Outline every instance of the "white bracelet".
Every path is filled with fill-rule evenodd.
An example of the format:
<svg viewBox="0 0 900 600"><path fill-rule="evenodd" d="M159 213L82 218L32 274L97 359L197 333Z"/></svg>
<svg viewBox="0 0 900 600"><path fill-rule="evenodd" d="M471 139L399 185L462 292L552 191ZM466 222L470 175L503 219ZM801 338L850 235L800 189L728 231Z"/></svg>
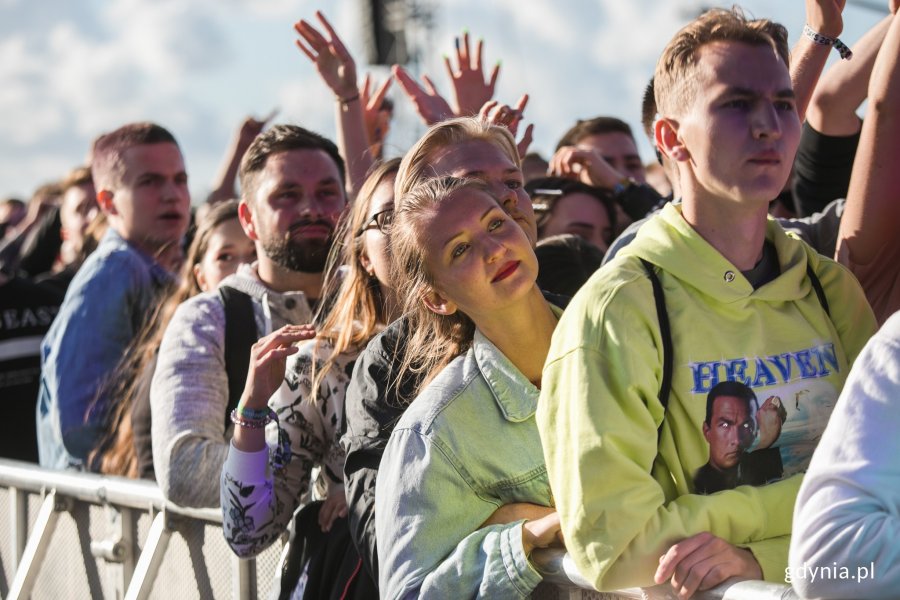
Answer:
<svg viewBox="0 0 900 600"><path fill-rule="evenodd" d="M851 59L853 55L852 51L837 37L833 38L828 37L821 34L812 29L808 24L804 25L803 34L815 44L834 47L839 52L842 59L847 60Z"/></svg>

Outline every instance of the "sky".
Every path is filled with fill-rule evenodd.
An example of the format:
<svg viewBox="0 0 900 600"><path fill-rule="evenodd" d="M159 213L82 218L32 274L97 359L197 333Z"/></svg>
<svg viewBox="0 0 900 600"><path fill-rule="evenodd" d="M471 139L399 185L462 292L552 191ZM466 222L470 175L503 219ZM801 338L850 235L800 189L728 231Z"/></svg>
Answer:
<svg viewBox="0 0 900 600"><path fill-rule="evenodd" d="M94 137L129 121L153 120L173 131L185 155L195 204L208 194L231 138L246 115L263 116L278 108L277 122L299 124L334 138L334 101L307 58L294 47L293 23L302 17L313 21L316 9L323 9L355 57L360 78L368 71L381 81L388 73L387 67L366 65L361 0L333 0L327 3L287 0L0 0L0 196L27 198L38 185L61 177L71 168L82 163ZM473 39L484 38L486 64L502 63L496 98L512 105L523 92L531 94L524 122L536 124L533 149L549 158L558 138L579 118L613 114L634 127L643 159L650 160L653 154L640 132L640 98L661 50L674 32L711 2L691 0L417 0L432 11L432 28L419 38L421 61L411 70L430 74L442 94L451 96L442 56L452 51L454 40L465 28ZM426 129L396 85L390 94L395 101L395 119L386 147L388 156L400 155ZM773 18L789 28L791 45L798 39L805 19L803 0L747 0L740 5L752 16ZM884 15L851 3L845 10L843 40L851 45Z"/></svg>

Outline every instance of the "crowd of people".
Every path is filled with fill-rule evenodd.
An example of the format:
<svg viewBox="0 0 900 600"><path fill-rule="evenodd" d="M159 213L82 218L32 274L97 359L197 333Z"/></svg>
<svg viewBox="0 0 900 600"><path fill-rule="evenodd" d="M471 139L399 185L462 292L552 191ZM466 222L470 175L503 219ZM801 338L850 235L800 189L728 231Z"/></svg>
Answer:
<svg viewBox="0 0 900 600"><path fill-rule="evenodd" d="M8 411L0 456L68 469L155 480L168 500L187 507L222 507L225 540L239 557L253 556L289 534L279 591L282 598L529 597L543 579L530 557L535 548L563 547L596 590L669 584L682 599L735 577L789 583L804 597L894 597L900 587L898 461L892 450L900 390L900 207L896 192L900 167L900 2L851 48L841 42L843 0L806 0L806 24L793 50L785 26L732 9L710 9L675 33L663 51L642 100L642 129L656 151L655 163L642 163L631 126L612 115L578 119L549 158L528 152L534 124L524 125L528 94L507 105L493 97L500 66L483 71L482 49L463 34L446 65L454 94L445 100L426 74L420 83L398 65L381 85L358 78L355 61L324 15L296 23L296 44L336 100L337 141L297 125L248 118L234 135L213 193L192 208L185 157L172 133L154 122L129 123L95 138L88 164L37 190L27 203L11 199L0 204L0 386ZM402 157L383 157L392 114L392 81L429 127ZM872 577L849 577L871 564ZM825 71L832 50L843 59Z"/></svg>

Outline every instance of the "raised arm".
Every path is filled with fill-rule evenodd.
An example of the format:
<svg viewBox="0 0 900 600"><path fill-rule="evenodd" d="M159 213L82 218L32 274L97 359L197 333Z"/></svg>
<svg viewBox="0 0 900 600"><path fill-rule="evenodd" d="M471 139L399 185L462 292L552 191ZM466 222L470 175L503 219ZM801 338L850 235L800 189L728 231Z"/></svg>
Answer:
<svg viewBox="0 0 900 600"><path fill-rule="evenodd" d="M417 113L426 125L431 125L454 116L453 111L444 97L440 94L427 74L422 74L422 84L418 83L404 68L398 65L394 65L392 72L397 81L400 88L412 103Z"/></svg>
<svg viewBox="0 0 900 600"><path fill-rule="evenodd" d="M213 189L207 197L207 202L212 204L236 197L236 184L240 163L246 151L254 140L264 128L277 114L278 110L274 109L269 115L260 120L250 116L246 117L232 139L216 179Z"/></svg>
<svg viewBox="0 0 900 600"><path fill-rule="evenodd" d="M856 112L868 93L869 81L875 61L892 19L889 15L868 31L853 47L853 59L849 61L839 61L826 71L813 92L806 116L808 124L818 132L830 136L848 136L860 133L861 121Z"/></svg>
<svg viewBox="0 0 900 600"><path fill-rule="evenodd" d="M354 197L365 179L366 174L373 163L366 134L363 109L357 84L357 75L355 61L336 32L322 13L317 11L316 16L328 37L303 18L293 26L299 37L295 42L297 46L315 66L322 80L335 95L338 141L341 152L347 162L347 183L350 197Z"/></svg>
<svg viewBox="0 0 900 600"><path fill-rule="evenodd" d="M862 127L859 144L852 172L847 201L839 232L836 254L836 258L853 271L863 288L879 322L883 322L898 308L897 295L890 292L897 284L896 260L900 253L900 242L897 237L897 224L900 220L900 203L897 198L897 188L900 182L897 166L900 162L900 144L896 143L900 135L900 21L895 12L874 66L868 89L868 113ZM896 2L891 6L896 11Z"/></svg>
<svg viewBox="0 0 900 600"><path fill-rule="evenodd" d="M853 47L853 60L839 60L823 74L812 94L794 166L794 198L798 214L808 216L821 212L837 198L846 198L862 122L856 112L868 93L868 85L874 62L891 21L889 16L869 30ZM835 222L834 230L825 234L830 240L827 255L833 256L839 222ZM823 231L831 225L820 222L815 227Z"/></svg>
<svg viewBox="0 0 900 600"><path fill-rule="evenodd" d="M388 76L380 85L376 85L369 74L367 74L360 88L360 101L363 107L366 133L372 158L378 160L382 160L384 143L390 128L390 122L393 115L393 104L385 97L390 87L394 77Z"/></svg>
<svg viewBox="0 0 900 600"><path fill-rule="evenodd" d="M801 122L804 120L807 108L832 47L816 43L803 33L793 49L791 55L790 73L796 99L796 105ZM806 0L806 24L815 32L832 39L838 38L843 30L842 12L847 0Z"/></svg>
<svg viewBox="0 0 900 600"><path fill-rule="evenodd" d="M485 74L482 61L483 40L479 39L473 57L470 49L469 34L465 30L461 42L459 37L455 38L455 52L457 67L454 68L449 57L444 57L445 66L453 86L455 106L454 111L457 116L472 116L477 114L483 105L493 97L496 83L500 69L500 62L496 63L488 79Z"/></svg>

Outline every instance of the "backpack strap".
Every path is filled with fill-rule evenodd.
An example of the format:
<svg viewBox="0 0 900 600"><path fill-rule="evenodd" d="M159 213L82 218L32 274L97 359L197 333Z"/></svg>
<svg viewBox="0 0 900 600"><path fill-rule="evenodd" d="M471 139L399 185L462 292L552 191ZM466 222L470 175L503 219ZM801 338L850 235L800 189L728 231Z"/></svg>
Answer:
<svg viewBox="0 0 900 600"><path fill-rule="evenodd" d="M826 295L820 281L811 265L807 262L806 270L811 283L822 307L829 319L831 318L830 311Z"/></svg>
<svg viewBox="0 0 900 600"><path fill-rule="evenodd" d="M230 413L237 407L246 383L251 348L258 339L252 299L248 294L227 286L221 286L217 289L223 302L225 313L225 328L224 351L225 366L228 383L228 401L224 421L226 430L230 423Z"/></svg>
<svg viewBox="0 0 900 600"><path fill-rule="evenodd" d="M658 397L659 401L663 408L664 412L663 420L658 427L658 438L660 437L670 394L673 372L673 349L670 325L666 308L663 288L652 264L641 258L640 260L651 282L653 291L663 348L663 375Z"/></svg>

